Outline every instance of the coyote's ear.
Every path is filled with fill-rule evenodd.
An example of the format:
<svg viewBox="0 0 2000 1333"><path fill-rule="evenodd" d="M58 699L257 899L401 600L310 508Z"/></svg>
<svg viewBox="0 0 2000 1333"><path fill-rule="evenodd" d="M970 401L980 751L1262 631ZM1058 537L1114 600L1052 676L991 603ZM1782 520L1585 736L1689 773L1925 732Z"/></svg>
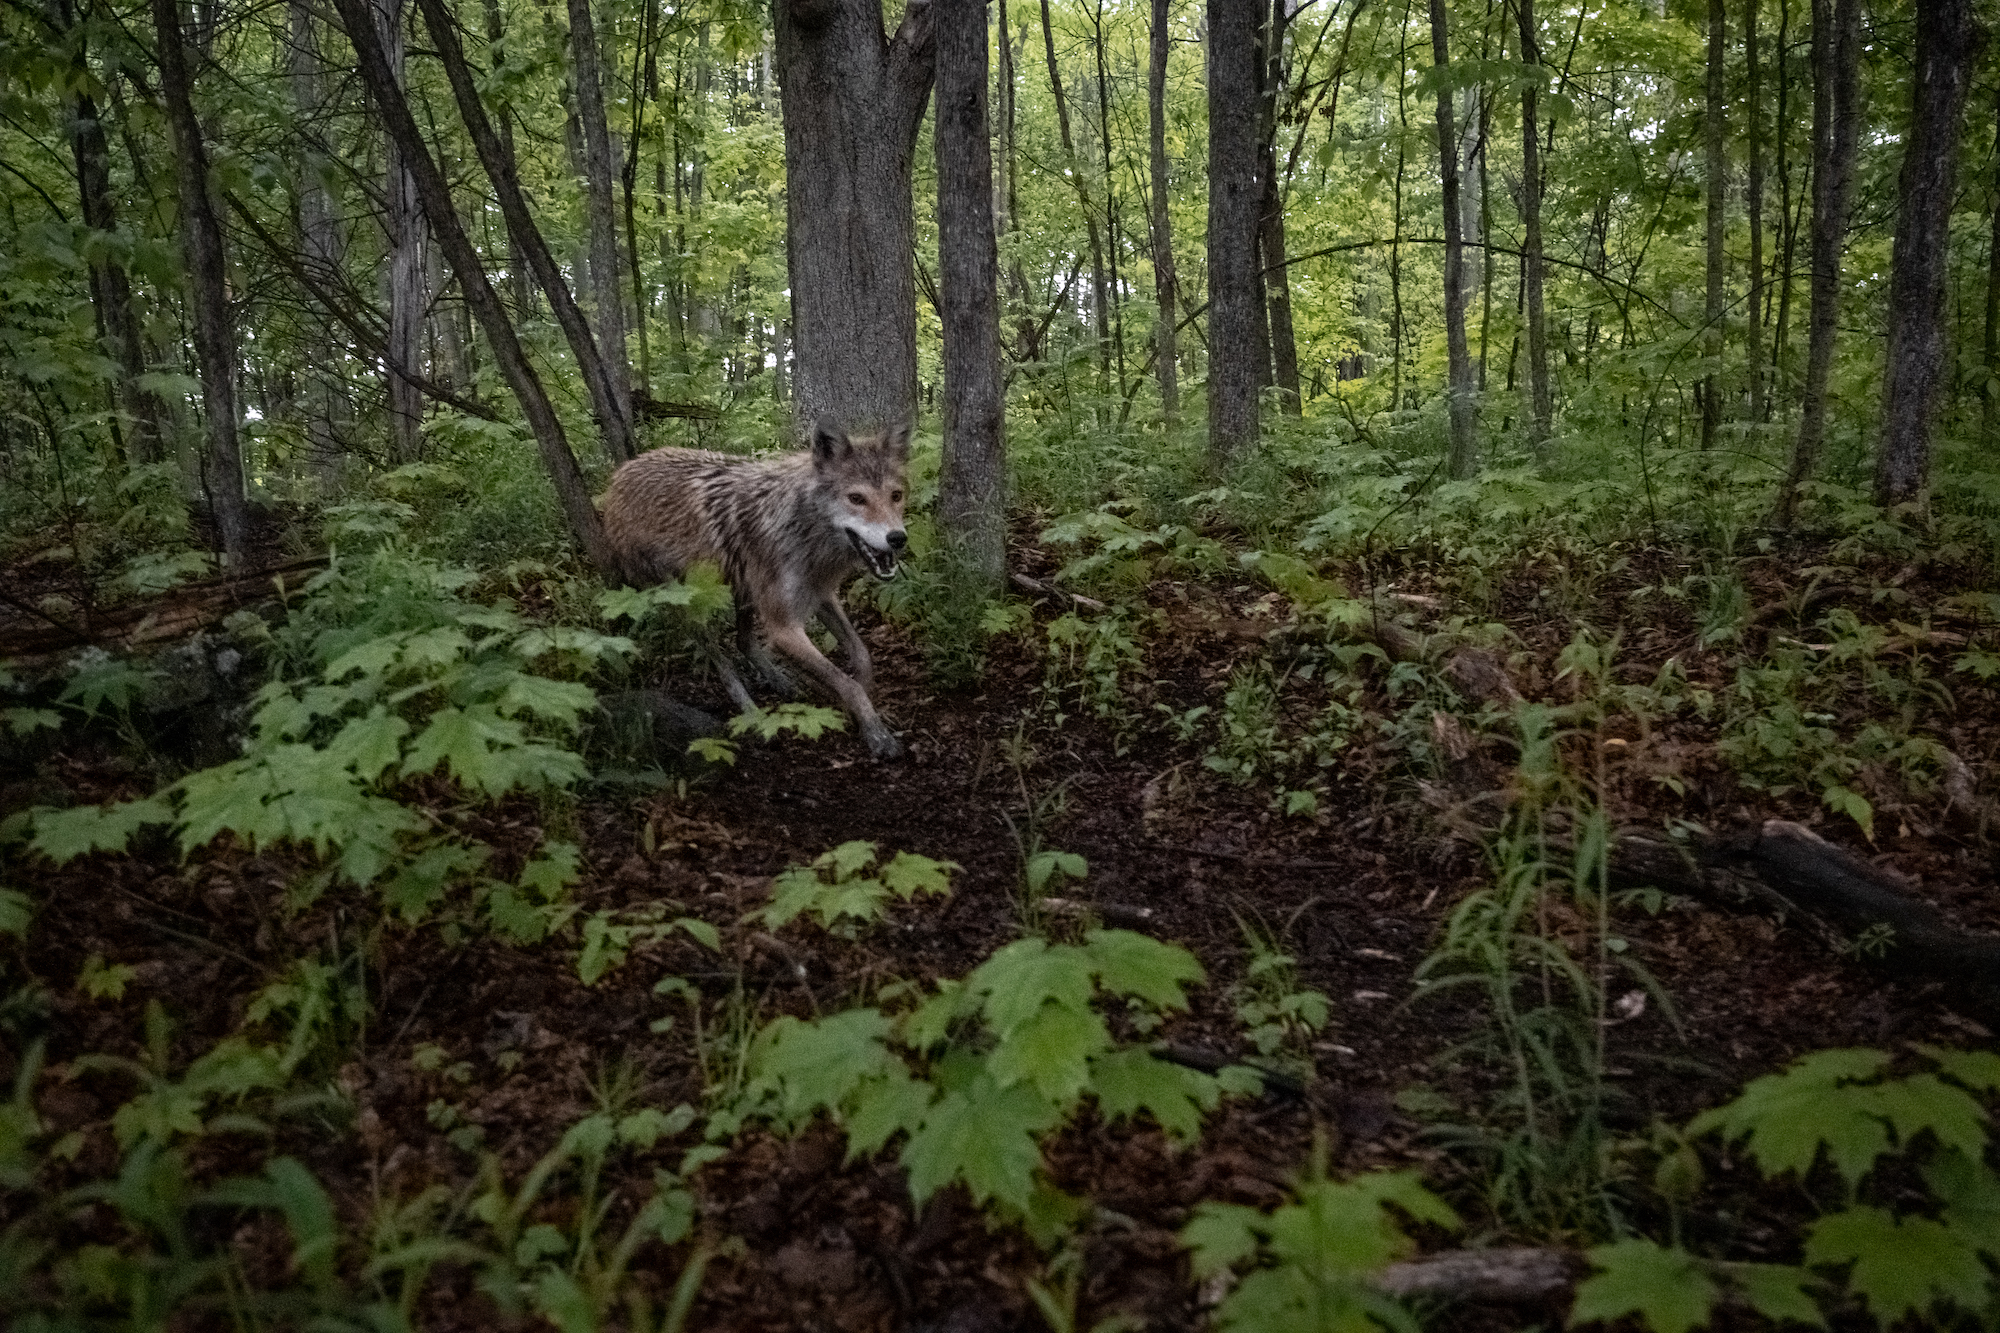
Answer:
<svg viewBox="0 0 2000 1333"><path fill-rule="evenodd" d="M815 419L809 431L809 444L816 463L831 463L843 457L852 450L851 442L843 432L828 426L821 420Z"/></svg>
<svg viewBox="0 0 2000 1333"><path fill-rule="evenodd" d="M899 461L907 462L909 458L911 430L910 424L906 422L896 425L885 432L882 442L883 450Z"/></svg>

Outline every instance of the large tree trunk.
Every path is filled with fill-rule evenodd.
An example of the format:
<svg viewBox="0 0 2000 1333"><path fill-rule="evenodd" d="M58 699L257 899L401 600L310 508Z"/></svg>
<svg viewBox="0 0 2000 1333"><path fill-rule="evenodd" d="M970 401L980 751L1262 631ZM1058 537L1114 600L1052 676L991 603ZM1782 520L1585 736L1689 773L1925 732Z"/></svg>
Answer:
<svg viewBox="0 0 2000 1333"><path fill-rule="evenodd" d="M1706 288L1702 342L1705 364L1701 390L1701 435L1703 449L1715 447L1722 418L1722 377L1720 373L1724 327L1724 231L1726 215L1727 168L1724 147L1725 109L1726 12L1724 0L1708 0L1706 90L1704 121L1706 192Z"/></svg>
<svg viewBox="0 0 2000 1333"><path fill-rule="evenodd" d="M1813 0L1812 49L1814 88L1812 188L1813 196L1808 357L1803 389L1800 421L1791 461L1773 511L1774 526L1789 528L1795 515L1798 487L1814 472L1825 438L1828 384L1836 333L1849 194L1859 127L1860 0Z"/></svg>
<svg viewBox="0 0 2000 1333"><path fill-rule="evenodd" d="M912 158L933 72L932 26L927 3L911 3L893 39L887 36L876 0L775 0L773 14L786 146L787 253L796 359L793 401L800 421L822 418L856 428L907 421L917 407L912 179Z"/></svg>
<svg viewBox="0 0 2000 1333"><path fill-rule="evenodd" d="M934 133L938 179L937 213L943 361L943 455L938 497L939 518L946 533L989 591L998 593L1005 579L1005 473L1003 397L1000 370L997 248L992 205L993 189L987 107L987 34L983 0L936 0L936 105Z"/></svg>
<svg viewBox="0 0 2000 1333"><path fill-rule="evenodd" d="M400 464L416 461L421 455L422 394L408 373L421 371L423 320L428 301L424 278L425 242L422 208L412 179L393 142L386 156L384 187L385 209L384 225L389 254L387 285L389 378L387 387L392 460ZM405 79L404 0L376 0L375 14L379 39L392 76L401 88Z"/></svg>
<svg viewBox="0 0 2000 1333"><path fill-rule="evenodd" d="M1875 476L1875 500L1884 507L1921 499L1929 480L1932 433L1940 386L1947 369L1946 297L1949 272L1949 226L1955 195L1959 132L1969 82L1985 40L1968 0L1927 0L1917 8L1912 126L1899 179L1899 210L1891 268L1882 434Z"/></svg>
<svg viewBox="0 0 2000 1333"><path fill-rule="evenodd" d="M1067 102L1054 47L1049 0L1041 0L1040 13L1046 60L1068 178L1077 194L1079 207L1085 219L1092 270L1092 294L1100 371L1108 381L1110 371L1111 335L1103 239L1085 179L1083 166L1074 148Z"/></svg>
<svg viewBox="0 0 2000 1333"><path fill-rule="evenodd" d="M1744 0L1744 41L1747 80L1746 113L1748 128L1748 158L1745 203L1750 233L1750 261L1749 308L1746 323L1746 365L1750 399L1750 420L1759 425L1765 420L1765 378L1762 342L1764 295L1763 249L1763 147L1760 100L1760 74L1757 38L1757 11L1761 0Z"/></svg>
<svg viewBox="0 0 2000 1333"><path fill-rule="evenodd" d="M369 0L334 0L342 22L355 49L362 82L414 179L425 213L531 429L574 538L594 565L608 578L620 571L585 479L568 444L560 422L455 211L445 179L424 144L415 121L375 36ZM456 35L445 22L432 22L434 0L427 0L425 15L440 43L447 35L455 48ZM156 6L167 6L173 0L152 0Z"/></svg>
<svg viewBox="0 0 2000 1333"><path fill-rule="evenodd" d="M1442 209L1445 233L1443 289L1448 358L1448 407L1451 439L1449 465L1450 476L1461 479L1472 477L1477 463L1472 394L1472 377L1465 327L1465 293L1458 149L1450 84L1443 74L1450 62L1445 0L1430 0L1429 11L1434 60L1438 72L1436 117L1442 179Z"/></svg>
<svg viewBox="0 0 2000 1333"><path fill-rule="evenodd" d="M1208 24L1207 63L1209 153L1209 188L1207 249L1210 285L1208 407L1210 465L1219 472L1254 447L1258 437L1257 395L1261 284L1257 263L1257 236L1262 192L1258 164L1258 36L1265 10L1263 0L1206 0Z"/></svg>
<svg viewBox="0 0 2000 1333"><path fill-rule="evenodd" d="M634 453L629 413L619 412L611 373L533 217L519 181L512 149L497 136L486 113L463 52L453 20L441 0L417 0L449 82L462 119L494 189L512 242L520 251L548 299L583 378L606 453L614 464L628 460ZM455 259L452 266L466 280Z"/></svg>
<svg viewBox="0 0 2000 1333"><path fill-rule="evenodd" d="M1530 404L1528 440L1539 452L1552 432L1553 405L1548 371L1543 293L1544 269L1541 217L1542 175L1537 134L1538 114L1537 83L1530 77L1522 87L1523 172L1521 191L1523 228L1522 262ZM1517 0L1522 61L1531 67L1540 64L1533 0Z"/></svg>
<svg viewBox="0 0 2000 1333"><path fill-rule="evenodd" d="M596 341L605 369L611 409L618 415L624 436L632 434L632 393L623 296L620 283L616 219L613 194L613 157L606 121L598 47L589 0L568 0L574 97L583 132L586 206Z"/></svg>
<svg viewBox="0 0 2000 1333"><path fill-rule="evenodd" d="M318 328L310 336L306 351L312 363L306 370L307 388L302 401L310 466L330 486L336 479L345 454L339 423L349 415L345 382L335 369L336 344ZM337 288L344 259L343 234L325 178L327 163L310 153L300 165L297 187L300 260L319 288ZM311 9L305 0L292 0L289 9L291 45L290 72L294 109L302 121L319 114L325 95L322 83L324 64Z"/></svg>
<svg viewBox="0 0 2000 1333"><path fill-rule="evenodd" d="M208 155L191 97L191 81L182 34L178 0L150 0L158 50L160 77L176 158L185 263L187 268L206 429L202 475L225 559L230 565L242 561L247 535L247 496L238 438L234 339L226 290L227 274L221 230L210 193Z"/></svg>
<svg viewBox="0 0 2000 1333"><path fill-rule="evenodd" d="M1177 282L1169 205L1170 186L1165 145L1165 92L1169 51L1169 0L1151 0L1148 100L1152 246L1158 316L1155 331L1155 356L1164 419L1171 425L1178 420L1179 406L1175 328L1177 303Z"/></svg>

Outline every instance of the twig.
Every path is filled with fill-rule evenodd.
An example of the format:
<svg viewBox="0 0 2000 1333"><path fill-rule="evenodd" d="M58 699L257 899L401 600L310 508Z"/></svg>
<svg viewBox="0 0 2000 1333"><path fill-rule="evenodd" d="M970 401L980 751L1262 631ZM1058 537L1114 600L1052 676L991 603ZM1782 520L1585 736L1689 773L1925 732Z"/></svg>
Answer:
<svg viewBox="0 0 2000 1333"><path fill-rule="evenodd" d="M1011 575L1011 581L1015 586L1032 593L1068 599L1077 607L1101 613L1109 609L1107 604L1089 597L1059 589L1021 573L1016 572Z"/></svg>

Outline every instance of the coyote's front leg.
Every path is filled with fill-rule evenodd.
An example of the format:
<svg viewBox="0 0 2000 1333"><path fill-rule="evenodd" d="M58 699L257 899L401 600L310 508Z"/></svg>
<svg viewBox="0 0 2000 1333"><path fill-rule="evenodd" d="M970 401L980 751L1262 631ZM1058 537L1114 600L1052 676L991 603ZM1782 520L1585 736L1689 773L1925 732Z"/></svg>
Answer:
<svg viewBox="0 0 2000 1333"><path fill-rule="evenodd" d="M884 759L899 757L905 750L875 709L865 689L852 677L843 672L815 646L801 624L769 627L769 638L772 646L799 664L830 693L834 695L859 725L863 739L874 757Z"/></svg>

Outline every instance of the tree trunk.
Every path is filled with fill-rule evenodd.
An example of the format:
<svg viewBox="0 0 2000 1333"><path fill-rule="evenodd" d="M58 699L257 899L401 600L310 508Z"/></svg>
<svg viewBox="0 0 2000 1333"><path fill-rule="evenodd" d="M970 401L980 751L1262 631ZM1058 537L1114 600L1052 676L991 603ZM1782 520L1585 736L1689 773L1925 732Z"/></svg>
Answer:
<svg viewBox="0 0 2000 1333"><path fill-rule="evenodd" d="M871 0L776 0L773 11L786 147L787 252L795 352L794 404L799 421L823 418L857 428L907 421L917 406L912 180L912 158L933 72L932 26L928 4L910 4L893 39L884 33L880 6Z"/></svg>
<svg viewBox="0 0 2000 1333"><path fill-rule="evenodd" d="M247 495L238 438L234 339L226 289L227 273L222 234L210 193L208 155L191 97L191 79L183 41L178 0L151 0L158 52L161 88L171 129L177 168L184 254L189 282L206 429L202 474L226 564L240 563L247 537Z"/></svg>
<svg viewBox="0 0 2000 1333"><path fill-rule="evenodd" d="M303 402L309 463L325 485L336 481L345 452L339 425L349 414L345 380L334 370L338 346L318 328L310 333L306 352L312 364L306 369L307 387ZM303 266L322 288L332 288L340 277L345 256L343 237L331 194L325 182L327 164L316 154L308 154L302 163L298 178L299 252ZM303 122L319 114L326 96L322 83L324 63L310 6L303 0L292 0L289 10L291 36L290 71L294 110Z"/></svg>
<svg viewBox="0 0 2000 1333"><path fill-rule="evenodd" d="M370 0L335 0L336 8L356 52L361 80L413 178L426 215L531 429L574 539L602 574L614 578L619 569L585 479L568 444L560 422L453 207L445 179L423 143L420 132L376 38L372 22ZM447 22L435 22L432 8L439 0L426 0L425 16L441 46L447 37L455 49L456 35ZM156 6L169 5L173 0L152 0ZM462 53L457 64L463 75Z"/></svg>
<svg viewBox="0 0 2000 1333"><path fill-rule="evenodd" d="M621 290L613 190L613 156L606 122L598 44L588 0L568 0L572 73L574 97L583 133L586 208L596 340L605 371L611 409L618 414L622 434L629 439L632 432L632 395L623 296Z"/></svg>
<svg viewBox="0 0 2000 1333"><path fill-rule="evenodd" d="M423 316L428 303L424 279L424 235L422 210L412 181L393 142L386 155L383 190L385 203L384 226L389 262L386 286L388 329L386 356L390 370L387 386L391 459L400 465L420 458L423 397L409 373L422 370ZM392 77L403 87L405 77L404 0L374 0L377 35Z"/></svg>
<svg viewBox="0 0 2000 1333"><path fill-rule="evenodd" d="M1257 354L1261 285L1257 268L1257 234L1262 193L1258 167L1258 35L1266 9L1262 0L1206 0L1208 25L1207 59L1209 178L1207 255L1210 281L1208 411L1210 465L1219 472L1253 448L1258 438Z"/></svg>
<svg viewBox="0 0 2000 1333"><path fill-rule="evenodd" d="M991 204L993 185L987 104L987 34L983 0L935 0L937 221L942 334L943 454L938 496L939 521L959 554L990 594L999 592L1005 578L1005 502L1004 403L1000 373L997 245Z"/></svg>
<svg viewBox="0 0 2000 1333"><path fill-rule="evenodd" d="M1749 308L1746 323L1746 358L1751 422L1761 424L1766 418L1764 357L1762 343L1764 319L1763 222L1763 148L1760 97L1760 72L1757 39L1757 10L1761 0L1744 0L1744 41L1747 82L1748 159L1745 204L1749 222L1750 262Z"/></svg>
<svg viewBox="0 0 2000 1333"><path fill-rule="evenodd" d="M1932 434L1940 386L1948 370L1946 304L1949 274L1949 222L1954 203L1960 125L1970 80L1985 40L1968 0L1928 0L1917 8L1912 126L1899 178L1899 209L1891 268L1882 434L1875 476L1875 500L1884 507L1920 500L1929 482Z"/></svg>
<svg viewBox="0 0 2000 1333"><path fill-rule="evenodd" d="M1981 421L1989 440L2000 423L2000 118L1996 118L1995 138L1995 193L1989 250L1989 266L1984 315L1984 358L1989 377L1983 388ZM2000 109L2000 98L1996 98L1996 109Z"/></svg>
<svg viewBox="0 0 2000 1333"><path fill-rule="evenodd" d="M1277 106L1286 89L1283 54L1287 0L1272 0L1260 69L1260 172L1262 182L1259 223L1260 284L1267 316L1271 380L1278 387L1282 410L1295 417L1302 414L1302 394L1290 297L1284 217L1284 198L1276 167Z"/></svg>
<svg viewBox="0 0 2000 1333"><path fill-rule="evenodd" d="M1523 227L1522 264L1530 402L1528 438L1538 452L1544 447L1552 431L1553 406L1548 371L1543 293L1544 271L1541 219L1542 178L1537 134L1538 112L1537 82L1531 76L1522 87L1523 177L1521 190ZM1517 0L1522 61L1531 67L1541 64L1532 0Z"/></svg>
<svg viewBox="0 0 2000 1333"><path fill-rule="evenodd" d="M450 84L459 113L492 184L513 245L520 250L564 333L588 393L605 452L614 464L629 460L634 453L629 416L618 411L611 377L589 328L533 218L519 181L513 151L494 133L460 45L456 27L441 0L417 0ZM467 281L456 259L452 267Z"/></svg>
<svg viewBox="0 0 2000 1333"><path fill-rule="evenodd" d="M1442 181L1442 207L1445 245L1443 291L1448 358L1448 404L1450 428L1449 475L1460 480L1473 476L1477 463L1472 394L1472 376L1466 336L1463 247L1458 152L1451 88L1443 73L1450 64L1445 0L1430 0L1429 11L1434 62L1438 72L1436 117Z"/></svg>
<svg viewBox="0 0 2000 1333"><path fill-rule="evenodd" d="M1706 289L1702 343L1705 363L1701 401L1701 435L1703 449L1715 448L1722 418L1722 377L1720 373L1724 328L1724 235L1727 180L1724 146L1726 31L1725 0L1708 0L1705 129L1706 215Z"/></svg>
<svg viewBox="0 0 2000 1333"><path fill-rule="evenodd" d="M1092 267L1092 290L1100 372L1108 382L1110 368L1111 338L1103 240L1084 178L1083 166L1074 148L1067 102L1054 49L1049 0L1041 0L1040 9L1046 59L1068 178L1077 194L1079 206L1085 220Z"/></svg>
<svg viewBox="0 0 2000 1333"><path fill-rule="evenodd" d="M1158 315L1155 330L1155 357L1164 418L1170 426L1178 421L1179 407L1175 330L1177 302L1177 281L1169 205L1170 186L1165 145L1165 92L1169 52L1169 0L1151 0L1148 101L1152 245Z"/></svg>
<svg viewBox="0 0 2000 1333"><path fill-rule="evenodd" d="M1106 66L1103 24L1105 0L1098 0L1093 15L1094 48L1104 186L1104 211L1106 220L1110 313L1113 346L1117 368L1117 391L1122 398L1126 392L1125 379L1126 369L1122 319L1122 285L1119 268L1119 216L1113 188L1114 173L1109 122L1108 70Z"/></svg>
<svg viewBox="0 0 2000 1333"><path fill-rule="evenodd" d="M1800 421L1791 462L1773 511L1774 526L1789 528L1795 515L1798 487L1813 473L1824 441L1828 387L1836 332L1849 194L1859 126L1860 0L1813 0L1812 49L1814 88L1812 188L1813 194L1808 358L1803 389Z"/></svg>

